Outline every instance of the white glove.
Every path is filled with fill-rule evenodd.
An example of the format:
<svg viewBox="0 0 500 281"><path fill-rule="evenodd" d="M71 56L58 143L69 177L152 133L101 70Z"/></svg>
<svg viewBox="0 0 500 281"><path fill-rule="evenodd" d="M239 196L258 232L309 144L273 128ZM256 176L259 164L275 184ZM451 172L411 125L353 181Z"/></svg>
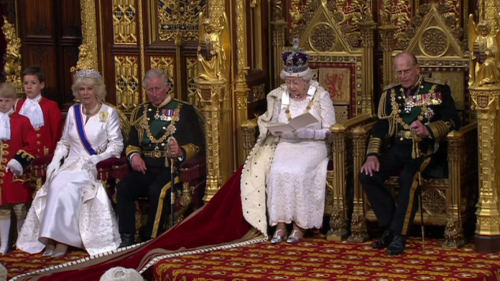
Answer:
<svg viewBox="0 0 500 281"><path fill-rule="evenodd" d="M292 133L287 133L282 135L282 138L289 139L306 139L323 140L325 139L327 130L325 129L318 130L306 128L302 128Z"/></svg>
<svg viewBox="0 0 500 281"><path fill-rule="evenodd" d="M54 154L54 155L50 164L48 165L46 173L46 177L47 179L51 178L52 175L59 170L61 164L61 160L64 158L62 154L56 151Z"/></svg>
<svg viewBox="0 0 500 281"><path fill-rule="evenodd" d="M91 155L89 159L89 160L93 166L95 166L100 162L109 158L111 157L107 154L109 153L100 153L102 154L95 155Z"/></svg>
<svg viewBox="0 0 500 281"><path fill-rule="evenodd" d="M11 171L15 176L19 176L23 175L23 168L21 164L15 159L11 159L8 163L6 168L6 172L7 172Z"/></svg>

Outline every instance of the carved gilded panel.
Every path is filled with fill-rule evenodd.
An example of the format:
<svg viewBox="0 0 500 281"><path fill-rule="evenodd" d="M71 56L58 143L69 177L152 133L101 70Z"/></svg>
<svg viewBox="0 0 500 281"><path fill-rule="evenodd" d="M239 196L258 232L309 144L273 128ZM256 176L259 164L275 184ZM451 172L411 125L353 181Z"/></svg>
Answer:
<svg viewBox="0 0 500 281"><path fill-rule="evenodd" d="M186 76L187 81L186 86L187 84L188 102L190 103L198 108L200 108L199 99L197 95L197 85L195 81L195 79L197 75L197 66L196 68L197 59L194 57L187 57L186 60L187 78Z"/></svg>
<svg viewBox="0 0 500 281"><path fill-rule="evenodd" d="M137 45L137 14L135 4L136 6L135 0L113 0L113 22L114 40L115 44L132 45Z"/></svg>
<svg viewBox="0 0 500 281"><path fill-rule="evenodd" d="M463 72L439 71L435 71L431 74L434 79L438 79L446 83L450 86L452 95L458 110L465 110L466 106L466 101L465 103L466 95L463 94L466 93L466 87L465 85L466 81L465 76L467 75Z"/></svg>
<svg viewBox="0 0 500 281"><path fill-rule="evenodd" d="M322 1L304 0L290 0L289 7L290 7L289 20L291 27L289 30L289 37L294 38L300 38L310 27L311 23L331 21L337 25L340 32L345 41L351 49L357 49L361 47L361 33L358 23L372 16L369 1L345 0L326 0ZM317 46L319 51L330 50L336 40L336 36L332 31L332 27L326 24L320 24L315 26L310 35L314 34L318 36L310 36L311 46ZM324 17L324 20L318 19L318 17ZM328 34L333 35L332 37L325 36Z"/></svg>
<svg viewBox="0 0 500 281"><path fill-rule="evenodd" d="M408 33L408 29L411 23L412 9L412 1L402 0L379 0L381 9L381 25L389 25L391 24L397 27L397 31L395 33L395 49L405 49L411 39L411 34Z"/></svg>
<svg viewBox="0 0 500 281"><path fill-rule="evenodd" d="M127 56L119 55L114 57L115 65L115 77L116 99L117 108L129 112L139 104L142 103L140 95L140 91L139 64L139 56Z"/></svg>
<svg viewBox="0 0 500 281"><path fill-rule="evenodd" d="M166 75L171 81L173 86L172 89L172 93L176 94L175 84L176 78L174 74L175 66L175 57L165 56L151 56L150 58L150 62L151 68L156 69L162 69ZM178 98L180 97L175 97Z"/></svg>
<svg viewBox="0 0 500 281"><path fill-rule="evenodd" d="M349 119L349 107L347 106L340 106L334 105L336 120L337 123L343 123Z"/></svg>
<svg viewBox="0 0 500 281"><path fill-rule="evenodd" d="M156 16L156 21L150 26L154 29L152 33L161 41L174 41L178 35L184 41L193 41L198 40L199 34L199 14L203 11L206 4L206 0L159 0L154 2L152 14Z"/></svg>
<svg viewBox="0 0 500 281"><path fill-rule="evenodd" d="M250 93L248 98L248 102L255 102L266 98L265 84L261 84L259 85L253 86Z"/></svg>

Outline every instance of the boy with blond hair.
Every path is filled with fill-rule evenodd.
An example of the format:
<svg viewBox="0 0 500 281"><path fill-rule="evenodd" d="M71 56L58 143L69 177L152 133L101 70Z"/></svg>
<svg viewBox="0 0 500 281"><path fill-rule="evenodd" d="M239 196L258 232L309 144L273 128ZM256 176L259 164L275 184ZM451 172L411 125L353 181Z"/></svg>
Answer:
<svg viewBox="0 0 500 281"><path fill-rule="evenodd" d="M28 118L17 113L13 109L17 97L15 87L8 83L0 83L0 173L0 255L6 254L9 248L9 235L11 223L11 211L14 210L17 220L17 227L19 232L27 213L27 203L31 202L32 192L29 182L29 176L24 173L25 168L29 165L37 152L37 139L35 131Z"/></svg>

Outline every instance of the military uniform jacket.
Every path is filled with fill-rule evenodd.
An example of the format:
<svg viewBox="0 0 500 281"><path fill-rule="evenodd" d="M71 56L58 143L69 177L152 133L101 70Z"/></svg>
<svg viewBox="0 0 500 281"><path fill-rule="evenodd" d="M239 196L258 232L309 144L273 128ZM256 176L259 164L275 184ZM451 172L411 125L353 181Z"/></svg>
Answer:
<svg viewBox="0 0 500 281"><path fill-rule="evenodd" d="M408 96L408 89L403 88L401 84L393 84L385 88L379 103L378 114L378 119L372 130L367 152L367 156L374 155L379 155L383 141L389 139L389 144L400 144L413 145L413 137L409 127L413 121L420 120L427 128L431 137L420 140L420 151L428 155L435 152L435 142L447 135L450 131L459 129L460 125L460 118L457 112L454 100L451 95L451 91L449 86L439 82L426 78L420 78L419 82L411 90L411 94Z"/></svg>
<svg viewBox="0 0 500 281"><path fill-rule="evenodd" d="M32 190L29 181L29 174L25 171L22 176L17 177L11 172L6 172L7 163L13 158L17 160L21 164L23 168L29 166L38 149L36 135L35 131L28 118L17 113L13 112L10 116L11 135L11 139L6 141L1 141L0 177L0 183L1 191L0 204L15 203L26 203L31 201L32 195Z"/></svg>
<svg viewBox="0 0 500 281"><path fill-rule="evenodd" d="M203 151L204 143L204 137L200 121L199 115L193 106L184 102L172 99L169 96L166 101L158 107L149 102L140 105L131 113L131 128L126 153L128 159L134 153L140 153L147 166L155 168L167 167L169 163L165 160L168 139L172 136L176 139L183 152L184 157L179 162L187 161Z"/></svg>
<svg viewBox="0 0 500 281"><path fill-rule="evenodd" d="M57 103L49 99L42 97L39 103L43 113L44 119L44 126L35 129L38 142L38 146L37 157L43 156L48 154L53 153L58 141L60 140L62 133L62 127L63 121L61 112ZM16 106L16 112L19 113L26 99L21 99L23 100L19 100Z"/></svg>

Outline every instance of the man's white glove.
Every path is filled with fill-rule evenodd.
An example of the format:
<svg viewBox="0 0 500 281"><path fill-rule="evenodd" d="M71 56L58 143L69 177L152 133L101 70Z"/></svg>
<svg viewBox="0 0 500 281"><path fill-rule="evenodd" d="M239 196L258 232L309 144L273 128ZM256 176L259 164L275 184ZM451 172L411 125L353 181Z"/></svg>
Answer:
<svg viewBox="0 0 500 281"><path fill-rule="evenodd" d="M323 140L325 139L326 133L327 130L324 129L318 130L306 128L302 128L292 133L287 133L282 135L282 138L289 139L306 139Z"/></svg>
<svg viewBox="0 0 500 281"><path fill-rule="evenodd" d="M15 176L19 176L23 175L23 168L21 164L15 159L11 159L8 163L6 168L6 172L7 172L11 171Z"/></svg>

